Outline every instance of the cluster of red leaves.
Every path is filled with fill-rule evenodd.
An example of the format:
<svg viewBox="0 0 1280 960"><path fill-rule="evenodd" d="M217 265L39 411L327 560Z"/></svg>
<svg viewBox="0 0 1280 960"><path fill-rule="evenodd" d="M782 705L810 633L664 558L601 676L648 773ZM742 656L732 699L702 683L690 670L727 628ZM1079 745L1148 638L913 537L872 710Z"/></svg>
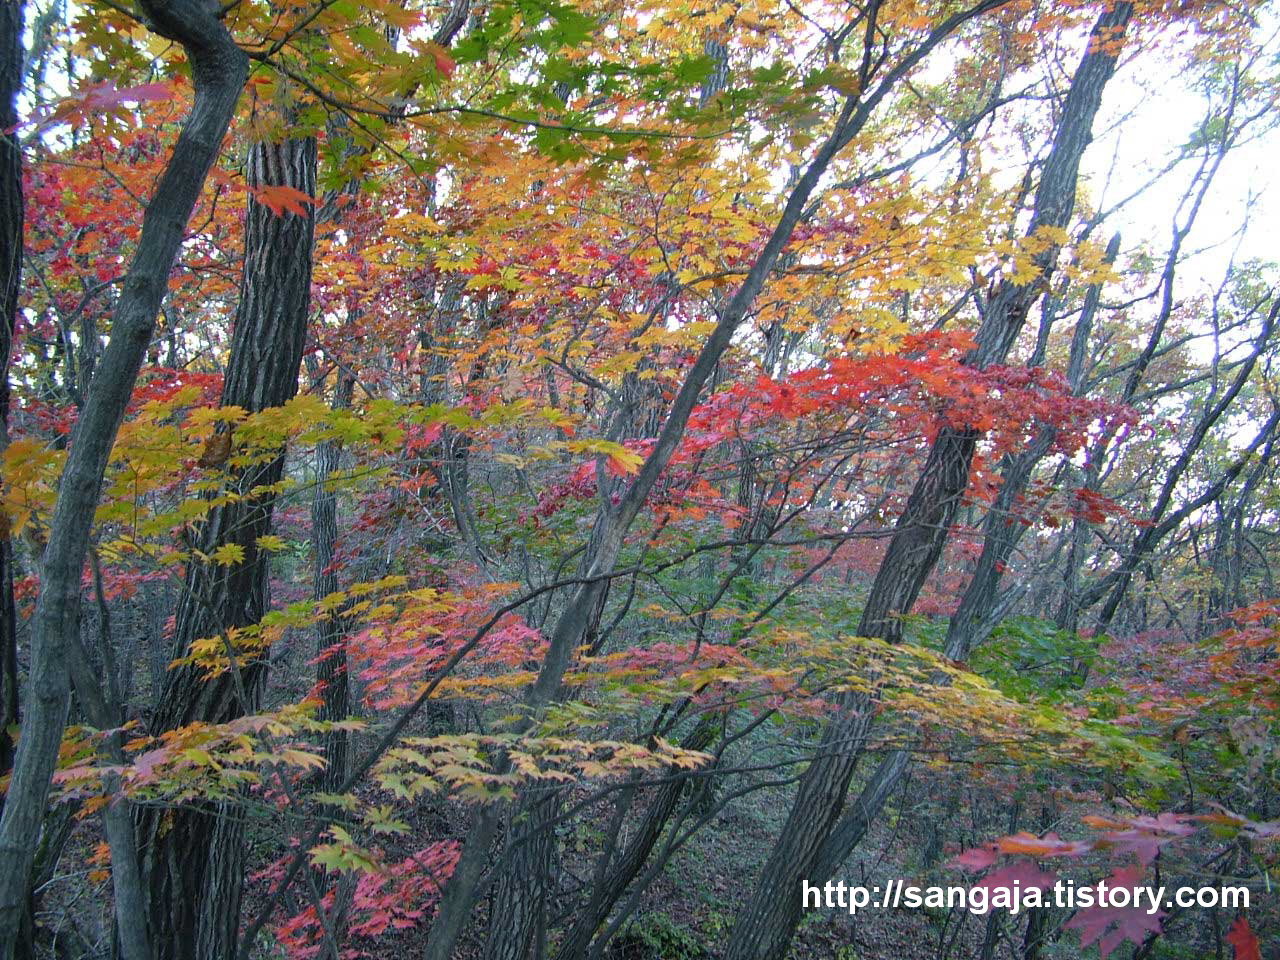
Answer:
<svg viewBox="0 0 1280 960"><path fill-rule="evenodd" d="M819 415L840 415L873 407L889 415L908 433L929 440L944 426L967 427L985 432L996 454L1023 448L1038 426L1055 430L1054 451L1068 454L1081 446L1091 423L1128 415L1125 410L1101 401L1073 397L1061 376L1042 368L993 366L980 371L963 362L973 340L967 333L915 333L904 338L899 352L845 355L779 380L761 376L721 393L692 414L685 446L686 455L709 450L728 436L743 435L755 426Z"/></svg>
<svg viewBox="0 0 1280 960"><path fill-rule="evenodd" d="M953 858L950 865L975 873L990 870L978 885L989 889L1046 889L1059 881L1058 873L1042 871L1034 861L1081 858L1094 853L1105 857L1132 856L1137 862L1114 867L1102 883L1108 887L1133 889L1146 885L1146 870L1166 846L1194 835L1201 826L1229 827L1256 839L1280 835L1280 823L1259 823L1239 815L1224 811L1207 814L1162 813L1153 817L1086 816L1081 820L1096 832L1085 840L1064 840L1052 832L1040 837L1023 831L965 851ZM1149 913L1145 904L1125 907L1096 905L1078 909L1065 926L1080 932L1082 947L1096 942L1104 959L1125 941L1141 945L1150 934L1160 933L1164 911ZM1258 942L1243 914L1236 921L1229 940L1236 948L1236 960L1258 960Z"/></svg>
<svg viewBox="0 0 1280 960"><path fill-rule="evenodd" d="M1073 491L1074 501L1071 505L1070 512L1085 522L1092 524L1104 523L1112 517L1123 517L1130 520L1136 520L1123 506L1114 500L1088 488L1082 487Z"/></svg>
<svg viewBox="0 0 1280 960"><path fill-rule="evenodd" d="M588 500L595 496L597 488L594 463L588 462L579 465L564 481L552 483L542 492L535 507L532 512L521 517L522 523L532 523L535 528L544 520L554 515L572 501L578 502Z"/></svg>
<svg viewBox="0 0 1280 960"><path fill-rule="evenodd" d="M421 610L368 626L348 642L352 666L364 683L366 700L375 709L392 709L411 701L441 666L463 646L492 612L492 595L469 597L452 604L446 602L431 610ZM546 639L513 613L488 632L466 659L468 671L504 673L541 660L545 652Z"/></svg>
<svg viewBox="0 0 1280 960"><path fill-rule="evenodd" d="M1242 704L1261 710L1277 710L1280 702L1280 602L1264 601L1228 613L1229 626L1204 643L1192 643L1168 631L1141 633L1107 649L1106 654L1124 678L1122 684L1131 698L1130 714L1121 719L1134 724L1152 721L1169 724L1184 720L1208 710L1226 709Z"/></svg>
<svg viewBox="0 0 1280 960"><path fill-rule="evenodd" d="M413 928L430 914L438 901L441 888L456 867L461 848L457 841L446 840L431 843L402 860L384 865L378 870L359 874L352 894L347 932L355 941L340 952L344 960L375 956L373 943L363 944L359 940L371 940L392 931ZM308 960L325 949L324 930L313 904L276 926L277 939L294 960ZM283 877L286 860L282 859L256 877L278 882ZM320 900L326 911L332 911L337 895L337 887L327 891Z"/></svg>

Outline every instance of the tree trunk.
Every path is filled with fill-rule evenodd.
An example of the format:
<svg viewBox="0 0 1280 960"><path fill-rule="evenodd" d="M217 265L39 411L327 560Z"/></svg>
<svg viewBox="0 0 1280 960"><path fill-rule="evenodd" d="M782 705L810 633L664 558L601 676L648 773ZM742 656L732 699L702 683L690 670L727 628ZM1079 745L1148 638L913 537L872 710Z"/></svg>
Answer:
<svg viewBox="0 0 1280 960"><path fill-rule="evenodd" d="M10 399L9 371L20 292L24 218L20 145L16 129L18 122L16 100L22 84L24 2L17 0L0 5L0 455L7 446ZM13 552L7 518L0 517L0 777L12 770L14 745L7 731L19 721L16 615L13 592ZM0 811L5 800L0 796Z"/></svg>
<svg viewBox="0 0 1280 960"><path fill-rule="evenodd" d="M0 828L0 853L7 867L0 875L0 957L11 956L27 897L32 864L69 705L68 651L78 641L81 580L91 527L108 458L153 331L175 257L207 175L217 156L248 73L248 62L212 9L199 0L140 1L154 32L182 44L191 67L195 99L168 164L147 207L137 247L114 313L111 338L73 433L70 452L61 477L41 573L41 590L32 624L32 660L24 726Z"/></svg>
<svg viewBox="0 0 1280 960"><path fill-rule="evenodd" d="M507 865L500 875L494 893L485 950L485 960L524 960L528 957L546 957L547 907L554 883L553 860L555 854L555 819L561 808L559 792L554 791L548 796L524 799L507 823Z"/></svg>
<svg viewBox="0 0 1280 960"><path fill-rule="evenodd" d="M243 811L233 802L146 813L140 834L149 889L149 910L157 957L163 960L229 960L235 956L243 875ZM250 200L240 295L221 402L256 412L287 403L296 393L309 312L314 213L277 215L255 200ZM275 497L262 495L212 510L197 534L198 549L207 554L226 544L237 544L244 550L244 562L228 567L190 562L175 622L174 650L182 657L194 641L258 622L267 610L269 555L257 549L257 539L270 532ZM256 709L267 666L265 655L210 678L199 666L183 666L170 672L156 712L156 730L172 730L194 722L225 723ZM315 196L316 142L313 138L254 144L249 159L250 186L284 185ZM245 490L279 481L284 465L283 453L267 464L250 468L233 478L238 489Z"/></svg>
<svg viewBox="0 0 1280 960"><path fill-rule="evenodd" d="M956 612L951 616L944 648L947 656L955 660L966 660L974 644L986 639L1000 614L998 596L1003 573L1027 527L1014 514L1014 510L1027 491L1035 468L1051 448L1057 434L1053 427L1041 426L1029 448L1016 456L1008 455L1003 464L1001 488L984 521L982 550ZM1092 284L1086 291L1080 317L1076 324L1068 364L1068 382L1074 395L1078 395L1082 386L1084 361L1102 291L1100 284ZM1120 237L1117 233L1108 246L1104 262L1111 265L1118 254Z"/></svg>
<svg viewBox="0 0 1280 960"><path fill-rule="evenodd" d="M864 97L847 96L832 129L790 191L780 217L734 295L717 312L719 318L676 393L654 445L629 486L620 494L617 504L602 504L580 568L583 582L573 591L550 633L546 656L536 680L526 693L524 710L532 718L560 695L563 677L592 623L593 615L605 595L626 535L680 443L691 414L720 361L805 214L814 193L833 160L864 127L886 95L944 39L981 13L1000 5L1000 0L982 0L953 15L906 55ZM426 960L449 960L479 892L489 848L498 831L500 812L486 808L479 814L452 876L446 883L424 953Z"/></svg>
<svg viewBox="0 0 1280 960"><path fill-rule="evenodd" d="M869 696L845 697L838 716L826 727L814 759L802 777L792 809L755 888L732 930L725 960L782 960L802 914L801 880L813 880L819 860L838 864L848 852L827 847L868 732L875 706ZM942 551L967 481L978 430L942 427L896 527L863 611L857 635L899 641L903 616L908 614ZM1075 75L1035 199L1028 236L1044 226L1067 227L1073 211L1080 159L1089 140L1103 90L1115 67L1114 45L1091 43ZM998 286L985 305L975 347L965 361L980 370L1004 360L1022 328L1030 308L1048 284L1059 249L1055 245L1035 258L1038 276L1023 286L1006 279ZM1091 40L1122 35L1133 9L1131 3L1118 3L1096 22ZM880 772L905 764L905 759L891 753Z"/></svg>
<svg viewBox="0 0 1280 960"><path fill-rule="evenodd" d="M325 441L317 447L316 491L312 506L312 531L314 571L313 596L318 601L338 591L339 584L335 561L337 538L337 511L336 492L326 486L328 476L338 469L341 447L336 441ZM317 679L322 698L319 719L329 721L347 720L350 706L347 651L344 638L343 616L339 609L317 625ZM349 737L345 731L334 731L324 735L323 749L326 765L321 775L322 790L331 792L337 790L346 777ZM350 408L355 379L340 373L332 404L334 410Z"/></svg>

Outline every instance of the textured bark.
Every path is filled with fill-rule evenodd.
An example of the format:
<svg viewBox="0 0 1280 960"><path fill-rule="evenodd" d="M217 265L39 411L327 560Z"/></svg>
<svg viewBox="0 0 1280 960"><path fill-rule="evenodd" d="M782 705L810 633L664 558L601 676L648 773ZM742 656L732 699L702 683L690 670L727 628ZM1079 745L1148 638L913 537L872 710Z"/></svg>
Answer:
<svg viewBox="0 0 1280 960"><path fill-rule="evenodd" d="M7 868L0 876L0 957L11 955L26 898L41 822L69 706L68 651L79 636L80 587L91 525L107 461L148 345L186 227L209 170L217 156L247 74L247 60L209 6L197 0L142 0L141 5L155 32L182 44L191 67L195 99L169 162L146 209L141 234L114 313L111 338L75 428L68 459L62 474L41 571L41 590L32 624L32 659L29 692L24 705L24 725L0 830L0 851Z"/></svg>
<svg viewBox="0 0 1280 960"><path fill-rule="evenodd" d="M837 820L872 720L875 705L867 695L846 696L839 713L824 730L814 759L803 775L789 816L753 892L734 926L726 951L726 960L782 960L802 915L801 880L812 880L819 862L839 864L847 850L829 845L829 838L839 824L843 842L860 840L857 819L882 805L886 791L884 777L896 778L905 759L891 753L869 785L880 792L860 807L847 829ZM872 584L857 634L896 642L901 638L901 624L940 556L963 494L979 432L969 428L944 427L934 442ZM1090 46L1074 77L1036 195L1028 235L1043 226L1067 227L1073 212L1080 160L1088 141L1103 89L1116 67L1113 46ZM1037 277L1026 285L1004 280L987 300L974 347L965 362L980 369L1003 361L1023 327L1028 311L1047 286L1058 250L1053 246L1036 259ZM1119 3L1100 18L1093 30L1094 39L1121 37L1133 10L1130 3Z"/></svg>
<svg viewBox="0 0 1280 960"><path fill-rule="evenodd" d="M971 648L987 636L1003 612L1000 608L999 590L1003 572L1028 527L1015 518L1014 511L1028 489L1034 470L1048 452L1057 436L1056 430L1044 425L1038 431L1030 446L1017 455L1008 455L1003 462L1001 487L984 520L982 550L956 612L950 618L945 645L946 656L956 660L967 660ZM1087 290L1073 336L1068 363L1068 384L1077 396L1082 388L1084 362L1102 292L1100 284L1093 284ZM1119 238L1117 234L1106 249L1105 262L1111 265L1118 254Z"/></svg>
<svg viewBox="0 0 1280 960"><path fill-rule="evenodd" d="M22 83L24 3L10 1L0 6L0 454L7 445L10 398L9 373L21 278L23 227L22 157L16 129L18 121L16 101ZM13 743L7 731L19 721L16 618L13 591L13 553L8 524L4 522L0 531L0 776L6 775L13 766ZM0 796L0 810L5 801Z"/></svg>
<svg viewBox="0 0 1280 960"><path fill-rule="evenodd" d="M561 807L559 794L553 792L550 796L525 799L508 823L508 837L517 838L508 848L507 867L499 877L494 893L485 948L485 960L522 960L526 957L546 955L546 926L547 904L554 887L553 861L555 854L555 819Z"/></svg>
<svg viewBox="0 0 1280 960"><path fill-rule="evenodd" d="M16 129L18 122L16 102L22 84L24 3L20 0L0 5L0 312L0 454L8 446L10 399L9 372L21 285L24 213L22 185L22 153ZM6 517L0 516L0 778L13 769L15 744L8 731L20 721L20 698L17 651L17 624L13 585L14 550ZM32 953L33 923L29 897L24 896L20 919L19 956ZM0 796L0 811L4 810L5 796Z"/></svg>
<svg viewBox="0 0 1280 960"><path fill-rule="evenodd" d="M165 960L226 960L236 953L244 863L242 812L234 802L145 813L140 832L156 956ZM296 394L309 312L314 213L277 215L251 199L247 221L243 273L221 403L257 412L284 404ZM258 622L267 610L269 555L257 549L257 539L270 532L275 497L261 495L213 510L196 534L198 549L207 554L226 544L239 544L245 561L229 567L191 562L175 620L174 650L183 657L193 641ZM171 730L194 722L223 723L255 710L266 669L265 658L239 663L211 680L199 667L181 667L169 672L155 715L155 730ZM252 186L285 185L315 196L316 143L311 138L253 145L247 175ZM242 492L280 480L284 453L269 463L251 468L233 478Z"/></svg>
<svg viewBox="0 0 1280 960"><path fill-rule="evenodd" d="M312 532L314 573L313 595L316 601L337 592L339 587L335 558L337 539L337 509L336 492L326 487L325 479L338 468L341 448L336 441L326 441L317 447L317 485L312 507ZM320 720L339 721L347 719L349 712L348 656L344 638L343 616L340 609L317 625L317 677L322 699L319 715ZM321 775L321 789L330 792L337 790L346 778L350 737L345 731L334 731L324 735L323 752L326 765ZM350 408L355 380L346 374L340 375L332 403L333 410Z"/></svg>

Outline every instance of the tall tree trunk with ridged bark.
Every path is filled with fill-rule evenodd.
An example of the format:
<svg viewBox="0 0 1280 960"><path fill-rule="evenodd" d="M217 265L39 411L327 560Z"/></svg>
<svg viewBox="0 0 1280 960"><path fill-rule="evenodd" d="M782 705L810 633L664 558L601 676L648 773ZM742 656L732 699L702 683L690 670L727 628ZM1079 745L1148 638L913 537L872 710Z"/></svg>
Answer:
<svg viewBox="0 0 1280 960"><path fill-rule="evenodd" d="M317 447L317 487L311 510L314 572L313 581L313 596L318 601L338 591L340 587L336 563L338 525L336 492L326 483L328 476L339 468L341 445L335 441L325 441ZM320 720L341 721L348 718L350 706L347 651L344 636L343 612L338 609L317 624L317 682L321 695ZM350 736L340 729L325 734L322 747L325 763L321 776L322 790L333 792L346 780ZM355 378L340 370L331 405L335 411L350 408Z"/></svg>
<svg viewBox="0 0 1280 960"><path fill-rule="evenodd" d="M200 0L139 0L152 32L182 45L191 71L194 101L166 167L146 207L141 232L113 314L111 337L73 431L68 458L62 473L40 572L41 589L32 623L30 680L24 704L24 724L0 826L0 855L6 866L0 873L0 958L11 957L25 906L47 798L70 703L72 652L79 643L82 579L92 523L108 459L153 332L175 258L207 176L218 155L248 73L248 58L236 45L214 9Z"/></svg>
<svg viewBox="0 0 1280 960"><path fill-rule="evenodd" d="M10 402L9 371L20 296L24 217L22 181L22 152L16 129L18 123L17 100L23 77L23 36L25 4L21 0L0 5L0 312L0 455L8 445ZM6 776L13 767L15 743L9 731L18 725L20 714L16 610L13 589L13 548L7 516L0 514L0 777ZM24 941L29 938L30 924L24 922ZM22 952L29 951L29 943L23 942ZM0 812L6 799L0 795Z"/></svg>
<svg viewBox="0 0 1280 960"><path fill-rule="evenodd" d="M158 960L230 960L236 953L244 863L243 813L234 802L147 812L139 836L148 883L150 921ZM255 412L282 405L296 394L307 327L313 254L314 212L278 215L252 198L247 217L242 281L221 403ZM214 509L195 534L195 547L206 555L229 543L242 547L244 560L230 567L191 561L175 621L174 650L183 657L194 641L258 622L267 610L269 555L258 549L258 538L270 532L275 498L268 493ZM267 667L265 651L210 679L199 666L182 666L169 673L155 716L156 733L196 722L223 723L256 710ZM250 187L286 186L315 197L316 141L307 137L253 145L247 166ZM228 478L242 493L281 479L284 453L265 464L246 469Z"/></svg>
<svg viewBox="0 0 1280 960"><path fill-rule="evenodd" d="M736 922L725 953L726 960L782 960L802 915L801 882L814 880L820 864L840 863L842 851L827 849L832 835L843 838L839 817L876 708L870 696L846 695L838 715L825 728L814 759L803 775L790 814L752 893ZM902 624L941 554L968 482L970 467L980 432L975 428L946 426L939 431L895 530L871 588L856 635L898 642L902 635ZM1132 3L1116 3L1094 26L1089 48L1076 71L1035 198L1028 237L1043 227L1066 228L1074 208L1079 167L1106 84L1114 72L1117 54L1115 39L1122 37L1132 13ZM1028 284L1003 280L985 301L975 347L965 358L977 370L1003 362L1021 331L1031 307L1047 287L1059 249L1055 244L1035 258L1036 275ZM879 804L888 796L885 783L896 782L905 766L905 757L894 754L882 764L871 785L879 787ZM866 823L868 810L852 812Z"/></svg>
<svg viewBox="0 0 1280 960"><path fill-rule="evenodd" d="M20 290L24 218L20 147L16 129L18 121L16 101L22 83L24 3L20 1L0 5L0 454L7 447L10 399L9 371ZM0 517L0 697L0 777L12 769L14 744L7 731L17 723L19 715L16 620L13 590L13 552L7 521Z"/></svg>

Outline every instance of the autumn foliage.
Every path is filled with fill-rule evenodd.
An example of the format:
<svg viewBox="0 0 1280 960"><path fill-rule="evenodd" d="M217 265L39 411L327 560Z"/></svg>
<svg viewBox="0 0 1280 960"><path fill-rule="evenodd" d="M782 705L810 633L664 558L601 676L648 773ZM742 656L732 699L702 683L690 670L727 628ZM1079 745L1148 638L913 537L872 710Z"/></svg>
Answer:
<svg viewBox="0 0 1280 960"><path fill-rule="evenodd" d="M6 827L37 817L0 906L16 955L97 955L114 942L127 960L387 957L792 957L905 956L1090 956L1262 958L1280 930L1275 902L1278 666L1274 265L1250 255L1256 211L1228 224L1237 252L1214 260L1204 209L1229 209L1231 161L1275 140L1274 9L1204 3L768 2L229 3L216 18L195 3L28 3L16 50L13 192L25 217L10 239L22 268L9 323L0 495L6 683L19 693L5 743ZM813 918L768 903L771 864L797 863L816 881L882 870L873 837L897 872L931 882L1046 889L1056 883L1246 885L1255 897L1247 912L1091 907L1004 917ZM182 223L100 475L73 483L113 356L151 234ZM249 71L188 214L157 209L156 197L210 98L199 34L242 55ZM74 627L50 633L50 566L76 495L89 533L64 589L79 595ZM1184 115L1148 171L1125 168L1145 98L1159 92L1174 77ZM39 776L33 704L49 702L47 776ZM91 920L74 919L76 897L99 904Z"/></svg>

